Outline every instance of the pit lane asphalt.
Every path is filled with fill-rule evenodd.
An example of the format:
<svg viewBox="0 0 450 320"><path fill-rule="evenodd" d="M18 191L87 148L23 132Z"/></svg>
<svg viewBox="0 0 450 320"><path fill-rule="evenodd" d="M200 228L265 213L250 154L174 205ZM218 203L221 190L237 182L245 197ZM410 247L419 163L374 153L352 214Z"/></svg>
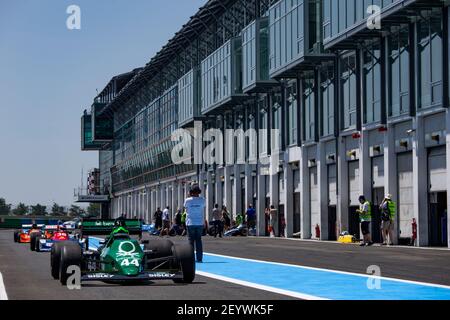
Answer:
<svg viewBox="0 0 450 320"><path fill-rule="evenodd" d="M0 231L0 270L1 271L9 300L125 300L129 299L138 300L230 300L265 300L292 299L292 298L264 291L237 285L208 278L197 276L193 284L189 285L177 285L170 281L156 281L149 284L124 286L104 284L100 282L85 283L80 290L68 290L50 276L49 253L41 253L31 252L28 244L18 244L13 242L13 231ZM181 238L175 241L186 241Z"/></svg>
<svg viewBox="0 0 450 320"><path fill-rule="evenodd" d="M251 238L230 238L223 240L207 239L204 250L210 253L242 258L273 262L284 263L308 267L319 268L362 274L367 274L368 266L380 266L381 277L395 278L403 280L416 281L434 284L450 286L450 250L445 249L398 247L384 247L377 245L370 247L361 247L356 244L344 244L314 241L299 241L279 238L275 239L249 237Z"/></svg>
<svg viewBox="0 0 450 320"><path fill-rule="evenodd" d="M252 238L236 238L216 239L204 237L205 252L221 255L311 267L328 269L361 274L366 274L368 267L374 265L381 267L381 276L450 286L450 250L440 250L397 247L363 247L324 242L304 241L295 241L284 239ZM99 283L84 285L81 291L70 291L60 286L58 282L51 279L49 272L49 254L30 253L28 245L13 244L11 231L0 231L0 270L3 274L6 289L10 299L202 299L290 299L289 297L198 276L195 283L190 286L175 285L168 281L155 282L148 286L132 286L126 287L106 285ZM172 238L174 242L187 241L183 238Z"/></svg>

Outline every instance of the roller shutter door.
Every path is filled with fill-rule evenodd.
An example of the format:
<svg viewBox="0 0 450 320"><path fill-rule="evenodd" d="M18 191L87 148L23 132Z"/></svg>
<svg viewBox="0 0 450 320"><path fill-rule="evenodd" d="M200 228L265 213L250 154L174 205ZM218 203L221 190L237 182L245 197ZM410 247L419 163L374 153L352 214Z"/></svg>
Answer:
<svg viewBox="0 0 450 320"><path fill-rule="evenodd" d="M315 228L318 223L320 226L319 205L318 182L317 167L314 167L309 169L310 175L310 204L311 220L311 224L312 228L311 229L312 235L315 235Z"/></svg>
<svg viewBox="0 0 450 320"><path fill-rule="evenodd" d="M349 192L350 206L359 206L359 202L358 199L360 195L359 180L359 176L360 172L359 167L359 161L348 162L349 170L348 172L349 176Z"/></svg>
<svg viewBox="0 0 450 320"><path fill-rule="evenodd" d="M329 206L336 206L337 204L337 166L334 164L328 166L328 192Z"/></svg>
<svg viewBox="0 0 450 320"><path fill-rule="evenodd" d="M403 154L399 154L397 158L398 179L399 197L398 205L399 215L399 223L400 237L404 238L412 236L412 220L414 217L414 209L413 186L413 164L412 153L405 153Z"/></svg>
<svg viewBox="0 0 450 320"><path fill-rule="evenodd" d="M372 160L372 170L373 188L380 188L384 187L384 157L374 157Z"/></svg>

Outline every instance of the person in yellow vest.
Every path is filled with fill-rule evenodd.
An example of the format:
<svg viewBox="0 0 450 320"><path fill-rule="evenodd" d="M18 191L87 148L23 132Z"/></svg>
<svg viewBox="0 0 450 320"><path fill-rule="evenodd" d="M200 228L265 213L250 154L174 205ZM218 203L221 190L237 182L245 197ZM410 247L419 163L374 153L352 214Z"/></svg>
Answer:
<svg viewBox="0 0 450 320"><path fill-rule="evenodd" d="M383 245L388 245L393 246L393 238L394 220L396 213L396 204L392 200L392 196L389 194L385 196L385 198L380 206L381 218L381 225L383 240Z"/></svg>
<svg viewBox="0 0 450 320"><path fill-rule="evenodd" d="M371 203L367 200L366 199L364 195L359 196L360 208L356 211L359 215L360 220L361 224L361 229L363 236L363 241L360 246L369 246L373 245L372 238L371 240L370 226L372 214L371 213Z"/></svg>

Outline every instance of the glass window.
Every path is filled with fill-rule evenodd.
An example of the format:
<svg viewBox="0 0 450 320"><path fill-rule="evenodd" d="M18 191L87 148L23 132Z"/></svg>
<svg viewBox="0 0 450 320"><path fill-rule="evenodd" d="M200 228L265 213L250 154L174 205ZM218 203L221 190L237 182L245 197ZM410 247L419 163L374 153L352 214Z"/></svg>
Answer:
<svg viewBox="0 0 450 320"><path fill-rule="evenodd" d="M314 74L310 73L304 75L303 84L303 101L304 109L303 113L304 117L303 116L304 122L304 138L306 141L315 140L315 88Z"/></svg>
<svg viewBox="0 0 450 320"><path fill-rule="evenodd" d="M322 97L321 104L322 102L321 111L321 136L326 136L334 134L335 127L334 124L335 119L334 114L334 99L334 68L331 64L331 66L326 66L321 69L321 93Z"/></svg>
<svg viewBox="0 0 450 320"><path fill-rule="evenodd" d="M338 13L340 2L337 0L329 0L331 1L332 9L331 14L332 32L332 36L338 34L339 30L339 17Z"/></svg>
<svg viewBox="0 0 450 320"><path fill-rule="evenodd" d="M324 0L323 3L322 9L323 11L322 16L323 14L323 35L324 39L327 39L331 37L331 31L332 33L331 24L331 4L332 0Z"/></svg>
<svg viewBox="0 0 450 320"><path fill-rule="evenodd" d="M356 91L357 87L356 74L356 56L354 53L350 55L345 56L340 59L340 67L341 71L340 73L341 89L340 87L341 95L341 111L342 115L341 119L343 119L342 124L342 129L346 130L355 127L357 122L357 100Z"/></svg>
<svg viewBox="0 0 450 320"><path fill-rule="evenodd" d="M348 27L352 26L355 22L355 0L346 0L346 13L347 17L346 22L346 26ZM359 1L361 0L356 0Z"/></svg>
<svg viewBox="0 0 450 320"><path fill-rule="evenodd" d="M410 108L409 89L409 45L408 28L405 28L389 37L388 44L389 57L388 66L388 83L389 81L388 94L389 116L397 116L409 113Z"/></svg>
<svg viewBox="0 0 450 320"><path fill-rule="evenodd" d="M201 62L202 88L202 111L207 111L233 94L238 94L242 92L242 73L241 69L242 51L240 39L236 38L230 40ZM240 72L232 72L232 67L233 67ZM235 77L232 79L233 73Z"/></svg>
<svg viewBox="0 0 450 320"><path fill-rule="evenodd" d="M286 102L289 122L288 125L288 137L289 139L288 144L293 145L297 144L298 140L297 138L298 134L298 125L297 120L298 114L297 91L297 82L293 80L286 89Z"/></svg>
<svg viewBox="0 0 450 320"><path fill-rule="evenodd" d="M268 120L269 122L268 107L267 100L267 96L263 95L258 102L259 118L259 129L263 130L267 130L269 129ZM259 143L259 149L261 154L267 154L268 152L268 134L270 133L264 134L260 130Z"/></svg>
<svg viewBox="0 0 450 320"><path fill-rule="evenodd" d="M369 47L363 52L364 66L363 64L364 98L364 117L365 123L371 123L381 121L381 88L382 84L381 81L380 46L378 42Z"/></svg>
<svg viewBox="0 0 450 320"><path fill-rule="evenodd" d="M431 10L429 16L419 21L417 25L418 68L418 108L426 108L437 104L442 103L443 58L442 53L442 14L435 14L431 15Z"/></svg>
<svg viewBox="0 0 450 320"><path fill-rule="evenodd" d="M269 30L268 21L266 20L262 20L260 26L260 49L259 47L260 57L259 61L260 63L260 72L259 76L261 77L261 80L268 80L269 78Z"/></svg>
<svg viewBox="0 0 450 320"><path fill-rule="evenodd" d="M346 9L347 0L338 0L335 2L339 2L338 12L339 26L339 31L342 31L346 29L347 27L347 7Z"/></svg>
<svg viewBox="0 0 450 320"><path fill-rule="evenodd" d="M277 92L279 93L274 93L272 96L272 129L276 129L279 130L280 134L276 142L277 143L277 147L281 150L282 146L282 140L281 138L283 134L282 129L282 99L281 92ZM275 140L274 142L271 143L275 143Z"/></svg>
<svg viewBox="0 0 450 320"><path fill-rule="evenodd" d="M289 0L281 0L272 6L269 12L270 20L269 28L271 45L270 46L270 72L274 73L283 67L302 56L305 54L304 15L304 0L299 0L295 1Z"/></svg>

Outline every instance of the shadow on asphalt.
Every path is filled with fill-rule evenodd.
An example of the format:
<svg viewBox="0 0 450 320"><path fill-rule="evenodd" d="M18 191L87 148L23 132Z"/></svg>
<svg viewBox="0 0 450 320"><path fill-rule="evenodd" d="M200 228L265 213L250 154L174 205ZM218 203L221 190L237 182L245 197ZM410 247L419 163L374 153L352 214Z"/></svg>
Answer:
<svg viewBox="0 0 450 320"><path fill-rule="evenodd" d="M83 289L84 288L100 288L121 287L131 288L136 287L182 287L194 285L205 285L208 283L197 281L199 282L194 282L190 284L184 284L166 283L162 283L154 282L148 281L150 282L138 283L126 283L122 284L118 283L96 283L82 284Z"/></svg>

